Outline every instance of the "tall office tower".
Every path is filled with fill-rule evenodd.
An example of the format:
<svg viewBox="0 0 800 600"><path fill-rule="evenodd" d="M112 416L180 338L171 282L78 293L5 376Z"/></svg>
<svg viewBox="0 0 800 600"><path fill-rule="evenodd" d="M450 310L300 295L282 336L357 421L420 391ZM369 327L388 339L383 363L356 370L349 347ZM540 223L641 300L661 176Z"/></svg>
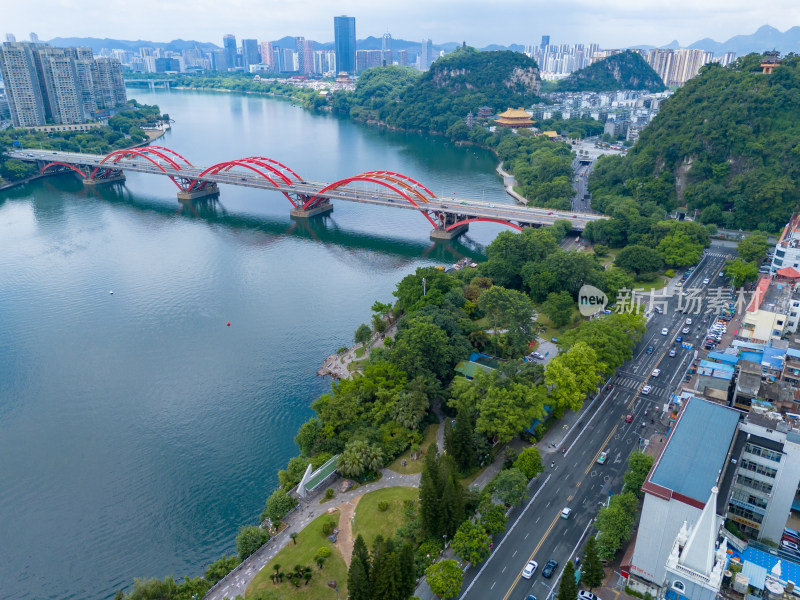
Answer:
<svg viewBox="0 0 800 600"><path fill-rule="evenodd" d="M227 54L226 50L222 49L223 50L213 50L211 53L211 69L214 71L226 71L228 67L227 62Z"/></svg>
<svg viewBox="0 0 800 600"><path fill-rule="evenodd" d="M275 70L273 64L273 46L271 42L263 42L260 44L261 54L261 63L269 66L271 70Z"/></svg>
<svg viewBox="0 0 800 600"><path fill-rule="evenodd" d="M541 43L540 44L540 48L543 50L548 46L550 45L550 35L542 35Z"/></svg>
<svg viewBox="0 0 800 600"><path fill-rule="evenodd" d="M44 100L39 83L34 56L35 45L31 44L19 44L9 41L0 46L0 72L4 81L13 127L27 127L41 125L46 123ZM12 34L7 34L7 38Z"/></svg>
<svg viewBox="0 0 800 600"><path fill-rule="evenodd" d="M336 65L340 72L355 73L356 67L356 37L355 18L346 16L338 16L334 18L334 34L335 40L334 44L336 56Z"/></svg>
<svg viewBox="0 0 800 600"><path fill-rule="evenodd" d="M406 50L400 50L398 53L398 64L402 66L408 66L408 54Z"/></svg>
<svg viewBox="0 0 800 600"><path fill-rule="evenodd" d="M303 74L310 74L314 72L314 61L313 40L307 40L303 37L296 37L296 47L298 63L298 71Z"/></svg>
<svg viewBox="0 0 800 600"><path fill-rule="evenodd" d="M387 32L383 34L382 41L382 65L393 65L392 40L391 34Z"/></svg>
<svg viewBox="0 0 800 600"><path fill-rule="evenodd" d="M39 38L37 34L33 32L32 32L29 34L30 40L32 43L39 43Z"/></svg>
<svg viewBox="0 0 800 600"><path fill-rule="evenodd" d="M279 47L275 46L273 49L272 67L273 71L277 72L281 72L285 70L283 67L284 66L283 59L283 49Z"/></svg>
<svg viewBox="0 0 800 600"><path fill-rule="evenodd" d="M249 66L253 64L258 64L260 61L260 50L256 39L242 39L242 65L247 73L249 70Z"/></svg>
<svg viewBox="0 0 800 600"><path fill-rule="evenodd" d="M423 39L421 45L421 50L419 64L420 64L419 69L423 71L428 70L435 59L433 55L432 42L430 39Z"/></svg>
<svg viewBox="0 0 800 600"><path fill-rule="evenodd" d="M226 54L226 63L228 69L232 69L236 66L237 58L236 37L230 33L223 36L223 48Z"/></svg>
<svg viewBox="0 0 800 600"><path fill-rule="evenodd" d="M296 72L298 69L297 53L293 50L288 48L283 48L279 50L281 50L283 55L281 61L281 72Z"/></svg>

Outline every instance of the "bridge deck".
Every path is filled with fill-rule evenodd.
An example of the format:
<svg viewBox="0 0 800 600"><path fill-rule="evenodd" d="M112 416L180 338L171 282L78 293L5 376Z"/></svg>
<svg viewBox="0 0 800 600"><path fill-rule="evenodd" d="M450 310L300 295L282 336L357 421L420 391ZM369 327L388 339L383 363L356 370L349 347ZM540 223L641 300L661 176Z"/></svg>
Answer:
<svg viewBox="0 0 800 600"><path fill-rule="evenodd" d="M7 153L10 157L29 162L58 162L77 166L100 167L160 175L183 179L194 179L222 184L229 184L310 197L320 197L329 199L433 212L479 219L493 219L525 225L549 225L558 220L568 220L575 230L583 230L588 222L606 219L603 215L553 210L509 204L499 204L453 197L435 197L417 207L405 201L388 189L376 185L374 190L345 186L321 192L328 184L309 180L288 184L280 181L272 183L256 173L248 171L221 171L200 176L206 167L186 166L177 169L165 163L158 165L142 160L122 160L116 163L102 162L106 157L99 155L38 150L20 150Z"/></svg>

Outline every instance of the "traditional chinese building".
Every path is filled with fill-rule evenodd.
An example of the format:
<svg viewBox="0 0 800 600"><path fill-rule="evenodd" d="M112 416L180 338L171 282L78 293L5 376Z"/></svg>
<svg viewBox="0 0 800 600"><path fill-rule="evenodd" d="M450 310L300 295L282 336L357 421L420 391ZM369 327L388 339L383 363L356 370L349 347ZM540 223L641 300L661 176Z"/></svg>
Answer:
<svg viewBox="0 0 800 600"><path fill-rule="evenodd" d="M497 125L512 128L529 128L533 127L533 122L530 118L529 114L521 108L517 109L510 109L498 115L496 121Z"/></svg>
<svg viewBox="0 0 800 600"><path fill-rule="evenodd" d="M490 118L494 113L493 108L486 106L484 106L479 108L477 115L478 118L484 118L482 119Z"/></svg>

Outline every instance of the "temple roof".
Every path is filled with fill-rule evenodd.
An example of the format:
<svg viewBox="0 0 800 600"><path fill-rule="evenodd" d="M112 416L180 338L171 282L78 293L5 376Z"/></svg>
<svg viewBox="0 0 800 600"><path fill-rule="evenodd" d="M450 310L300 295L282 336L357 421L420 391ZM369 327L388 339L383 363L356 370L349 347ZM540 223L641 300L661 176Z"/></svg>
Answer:
<svg viewBox="0 0 800 600"><path fill-rule="evenodd" d="M530 119L530 115L522 108L516 109L509 108L504 112L498 115L498 117L508 119Z"/></svg>

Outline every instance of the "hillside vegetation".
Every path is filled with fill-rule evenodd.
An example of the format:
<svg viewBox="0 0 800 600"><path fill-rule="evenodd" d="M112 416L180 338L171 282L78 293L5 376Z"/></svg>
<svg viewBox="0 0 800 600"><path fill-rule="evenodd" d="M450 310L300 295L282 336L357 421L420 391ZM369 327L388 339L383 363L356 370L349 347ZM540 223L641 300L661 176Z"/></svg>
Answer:
<svg viewBox="0 0 800 600"><path fill-rule="evenodd" d="M626 90L647 90L655 92L659 92L667 89L659 76L637 52L625 51L596 62L575 72L557 84L557 91L564 92L596 92Z"/></svg>
<svg viewBox="0 0 800 600"><path fill-rule="evenodd" d="M792 54L770 75L761 74L760 57L754 54L742 58L727 69L714 64L703 67L700 73L666 101L653 123L644 130L627 157L601 157L590 180L594 208L617 217L617 221L591 228L589 234L598 239L614 238L618 244L642 217L661 216L681 205L697 213L700 221L729 227L773 231L784 224L800 201L800 112L800 58Z"/></svg>

